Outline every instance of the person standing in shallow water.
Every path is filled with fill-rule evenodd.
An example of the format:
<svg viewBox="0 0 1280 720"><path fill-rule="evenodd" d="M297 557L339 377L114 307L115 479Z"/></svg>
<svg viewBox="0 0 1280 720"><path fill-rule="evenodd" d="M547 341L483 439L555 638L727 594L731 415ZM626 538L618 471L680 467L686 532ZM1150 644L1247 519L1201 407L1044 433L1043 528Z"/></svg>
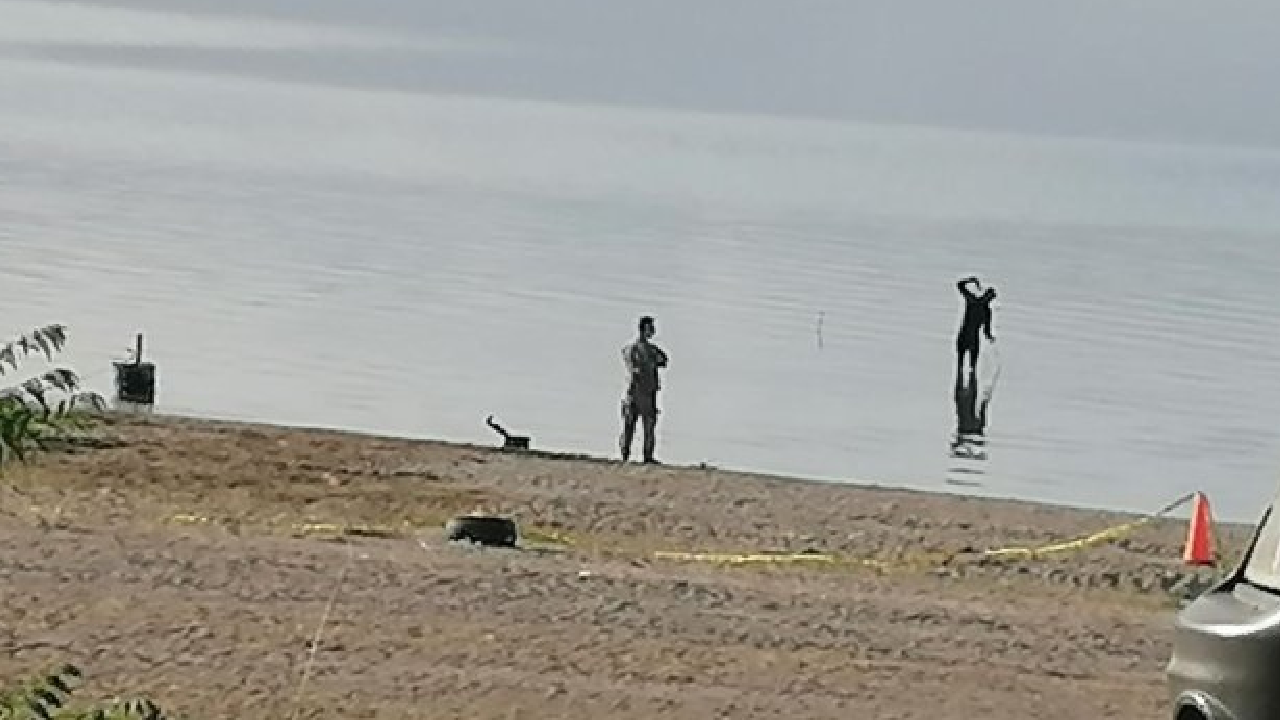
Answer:
<svg viewBox="0 0 1280 720"><path fill-rule="evenodd" d="M980 350L980 333L984 333L988 341L995 342L991 329L992 314L990 304L998 296L994 287L988 287L980 296L968 288L970 284L981 291L981 285L977 277L968 277L957 282L957 288L965 300L965 309L961 326L958 333L956 342L957 360L957 378L962 377L965 367L965 356L969 356L969 370L971 374L976 374Z"/></svg>
<svg viewBox="0 0 1280 720"><path fill-rule="evenodd" d="M621 458L625 462L629 460L637 420L643 423L643 457L645 463L657 463L654 454L656 446L656 428L658 412L657 395L660 389L659 370L667 367L668 361L667 354L650 340L656 333L656 325L653 317L645 316L640 319L638 326L639 335L635 341L623 348L623 359L628 377L628 384L621 405L623 426L620 441Z"/></svg>

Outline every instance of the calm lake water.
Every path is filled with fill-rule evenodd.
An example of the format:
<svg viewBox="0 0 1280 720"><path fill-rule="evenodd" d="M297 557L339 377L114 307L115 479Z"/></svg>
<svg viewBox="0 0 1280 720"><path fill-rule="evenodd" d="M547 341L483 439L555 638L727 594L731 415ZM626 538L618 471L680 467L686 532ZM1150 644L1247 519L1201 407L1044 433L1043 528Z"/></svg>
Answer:
<svg viewBox="0 0 1280 720"><path fill-rule="evenodd" d="M1219 516L1253 520L1280 467L1280 153L1063 139L845 123L793 115L729 112L642 87L640 100L551 84L544 97L494 80L576 66L551 30L455 21L468 32L434 33L440 17L408 11L357 27L336 2L317 3L314 19L282 3L229 3L221 13L189 2L88 5L0 0L0 268L11 331L53 321L69 325L73 363L99 391L111 392L110 364L142 330L160 372L159 410L494 443L487 413L548 449L614 454L622 376L619 352L640 314L653 313L672 363L665 380L660 455L665 461L1139 510L1154 509L1187 490L1207 490ZM995 348L984 348L983 384L991 393L982 455L954 458L953 338L961 304L953 282L974 273L998 286Z"/></svg>

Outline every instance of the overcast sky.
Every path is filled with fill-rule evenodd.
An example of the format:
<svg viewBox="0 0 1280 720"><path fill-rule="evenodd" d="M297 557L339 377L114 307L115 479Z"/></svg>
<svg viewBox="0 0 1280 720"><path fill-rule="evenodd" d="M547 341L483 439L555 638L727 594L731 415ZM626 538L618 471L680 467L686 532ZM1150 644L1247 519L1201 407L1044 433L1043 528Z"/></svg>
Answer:
<svg viewBox="0 0 1280 720"><path fill-rule="evenodd" d="M300 79L576 102L586 101L718 111L743 111L1059 135L1280 146L1280 2L1185 0L937 0L614 0L102 0L97 4L210 14L267 15L302 22L370 26L414 34L464 36L510 43L510 52L328 59L276 53L261 65L269 72ZM187 58L171 47L164 61L216 71L245 72L245 62L204 50Z"/></svg>

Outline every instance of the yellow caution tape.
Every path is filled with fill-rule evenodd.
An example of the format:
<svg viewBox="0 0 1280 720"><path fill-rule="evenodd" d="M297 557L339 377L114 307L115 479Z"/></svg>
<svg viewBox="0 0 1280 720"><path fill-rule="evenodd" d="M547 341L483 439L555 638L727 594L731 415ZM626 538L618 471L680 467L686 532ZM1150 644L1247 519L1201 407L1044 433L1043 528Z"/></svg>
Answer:
<svg viewBox="0 0 1280 720"><path fill-rule="evenodd" d="M343 524L320 522L293 522L286 526L292 537L314 537L318 536L335 537L363 537L385 539L409 539L415 530L420 530L428 526L415 524L405 521L400 527L394 526L362 524ZM527 540L540 545L557 545L568 546L573 544L573 540L559 533L533 530L522 533ZM169 517L170 522L188 525L207 525L219 522L206 516L189 513L182 513ZM277 516L274 520L277 525L283 525L284 516Z"/></svg>
<svg viewBox="0 0 1280 720"><path fill-rule="evenodd" d="M1137 520L1108 528L1087 536L1068 541L1032 547L1014 547L993 549L980 553L984 557L1013 557L1025 559L1032 559L1051 554L1085 549L1116 540L1134 530L1163 517L1194 499L1195 493L1190 493L1168 504L1157 512Z"/></svg>
<svg viewBox="0 0 1280 720"><path fill-rule="evenodd" d="M1055 554L1082 550L1117 540L1137 529L1169 514L1192 500L1196 493L1189 493L1150 515L1075 539L1037 546L997 548L973 552L960 551L952 553L939 552L921 553L890 559L860 557L815 551L797 552L777 551L731 552L709 552L664 550L653 552L652 557L657 560L704 563L725 566L736 566L756 564L806 564L871 568L879 571L940 569L953 564L957 558L979 559L984 558L1032 560ZM347 525L331 523L291 523L288 528L295 537L320 535L372 537L386 539L405 539L418 528L406 521L400 529L367 525ZM535 543L565 546L579 545L573 538L557 532L531 529L521 535ZM215 522L206 516L190 514L173 515L171 521L186 524L207 524Z"/></svg>
<svg viewBox="0 0 1280 720"><path fill-rule="evenodd" d="M801 562L824 563L828 564L837 562L837 558L834 554L822 553L774 553L770 552L748 553L697 553L673 551L657 551L653 555L656 559L734 565L756 563L780 563Z"/></svg>
<svg viewBox="0 0 1280 720"><path fill-rule="evenodd" d="M897 569L935 566L934 562L917 559L913 561L903 560L893 561L870 558L857 558L830 553L812 552L777 552L721 553L668 551L657 551L651 554L654 559L682 562L698 562L724 566L736 566L756 564L805 564L869 568L883 572Z"/></svg>
<svg viewBox="0 0 1280 720"><path fill-rule="evenodd" d="M387 526L357 525L343 525L331 523L302 523L294 522L287 527L296 536L302 536L322 534L359 536L389 538L398 538L407 537L405 532ZM202 525L214 523L214 520L206 516L187 513L172 515L169 519L173 523L192 525Z"/></svg>
<svg viewBox="0 0 1280 720"><path fill-rule="evenodd" d="M171 521L183 524L206 524L211 522L209 518L192 514L179 514L170 518Z"/></svg>
<svg viewBox="0 0 1280 720"><path fill-rule="evenodd" d="M289 528L295 537L317 535L371 537L386 539L402 539L407 537L406 533L394 529L367 525L342 525L327 523L294 523Z"/></svg>
<svg viewBox="0 0 1280 720"><path fill-rule="evenodd" d="M1155 513L1139 519L1107 528L1089 535L1071 540L1038 546L997 548L973 553L923 553L895 559L862 558L819 552L786 553L778 552L722 553L659 551L652 554L655 559L691 562L702 562L720 565L738 565L772 563L813 563L867 567L880 570L937 569L952 564L956 558L968 555L978 558L1024 559L1037 559L1052 554L1082 550L1117 540L1133 531L1170 513L1194 499L1193 492L1174 501Z"/></svg>
<svg viewBox="0 0 1280 720"><path fill-rule="evenodd" d="M577 544L575 540L569 536L558 532L533 528L534 529L521 529L520 534L523 539L539 543L569 546Z"/></svg>

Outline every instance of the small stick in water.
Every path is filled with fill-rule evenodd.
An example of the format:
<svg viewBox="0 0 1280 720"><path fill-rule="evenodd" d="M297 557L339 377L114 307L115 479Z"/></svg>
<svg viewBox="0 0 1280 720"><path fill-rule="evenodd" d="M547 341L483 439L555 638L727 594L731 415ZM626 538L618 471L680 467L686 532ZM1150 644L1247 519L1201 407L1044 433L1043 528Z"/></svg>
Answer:
<svg viewBox="0 0 1280 720"><path fill-rule="evenodd" d="M818 348L821 350L824 346L823 335L823 325L825 313L820 311L818 315L816 331Z"/></svg>

